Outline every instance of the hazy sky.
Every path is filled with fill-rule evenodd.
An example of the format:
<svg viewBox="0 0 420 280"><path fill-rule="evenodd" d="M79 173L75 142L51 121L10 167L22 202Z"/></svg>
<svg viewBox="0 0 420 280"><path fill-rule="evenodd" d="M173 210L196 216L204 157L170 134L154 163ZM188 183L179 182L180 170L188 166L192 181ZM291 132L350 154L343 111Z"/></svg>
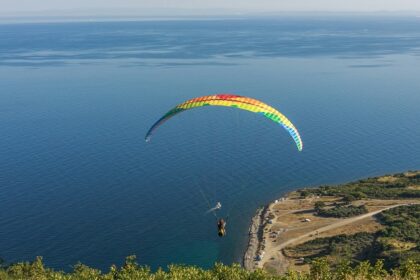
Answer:
<svg viewBox="0 0 420 280"><path fill-rule="evenodd" d="M167 14L173 11L177 13L192 14L209 13L213 12L218 13L239 13L295 11L364 11L368 12L375 11L420 11L420 0L307 0L0 0L0 15L31 14L47 14L53 11L58 11L71 14L85 13L95 15L95 13L101 14L105 13L110 14L132 13L147 14Z"/></svg>

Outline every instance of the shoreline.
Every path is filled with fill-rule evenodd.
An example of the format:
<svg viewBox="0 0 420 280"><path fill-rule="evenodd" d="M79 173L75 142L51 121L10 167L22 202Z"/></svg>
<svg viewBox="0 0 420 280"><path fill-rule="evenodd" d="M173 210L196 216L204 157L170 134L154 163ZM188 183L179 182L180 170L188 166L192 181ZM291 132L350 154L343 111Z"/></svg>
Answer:
<svg viewBox="0 0 420 280"><path fill-rule="evenodd" d="M263 257L264 253L264 230L267 225L269 221L270 208L274 202L270 202L269 204L265 205L261 208L257 209L256 213L252 218L248 233L249 237L249 241L242 260L242 264L245 269L252 271L257 268L257 262L259 256Z"/></svg>
<svg viewBox="0 0 420 280"><path fill-rule="evenodd" d="M242 265L246 270L253 271L258 267L258 263L264 255L264 230L269 222L270 209L272 205L279 201L277 199L275 202L271 202L258 209L252 218L251 223L249 227L248 234L249 237L246 249L242 259ZM286 194L279 200L286 200L287 198L292 192Z"/></svg>
<svg viewBox="0 0 420 280"><path fill-rule="evenodd" d="M262 240L263 227L262 224L264 220L264 215L268 209L267 205L261 208L257 209L256 214L252 217L251 222L248 233L249 238L248 239L248 243L244 255L242 259L242 264L245 269L249 270L253 270L254 264L255 255L256 256Z"/></svg>

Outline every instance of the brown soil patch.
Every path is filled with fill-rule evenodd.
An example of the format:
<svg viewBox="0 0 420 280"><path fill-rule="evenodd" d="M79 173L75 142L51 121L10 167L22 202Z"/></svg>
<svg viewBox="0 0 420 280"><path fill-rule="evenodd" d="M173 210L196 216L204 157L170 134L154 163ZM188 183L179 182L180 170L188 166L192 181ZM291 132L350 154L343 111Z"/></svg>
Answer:
<svg viewBox="0 0 420 280"><path fill-rule="evenodd" d="M343 234L351 235L360 232L372 232L370 233L376 232L383 228L383 227L375 218L371 217L361 220L349 225L346 225L342 227L321 233L318 237L329 237L338 235Z"/></svg>
<svg viewBox="0 0 420 280"><path fill-rule="evenodd" d="M411 186L408 186L407 189L414 190L420 190L420 185L415 185Z"/></svg>
<svg viewBox="0 0 420 280"><path fill-rule="evenodd" d="M391 176L383 176L385 177L381 177L376 180L379 182L388 183L392 183L398 180L398 178Z"/></svg>
<svg viewBox="0 0 420 280"><path fill-rule="evenodd" d="M404 176L409 177L413 177L418 175L419 173L420 175L420 171L412 171L414 172L408 171L410 172L406 172L405 171Z"/></svg>

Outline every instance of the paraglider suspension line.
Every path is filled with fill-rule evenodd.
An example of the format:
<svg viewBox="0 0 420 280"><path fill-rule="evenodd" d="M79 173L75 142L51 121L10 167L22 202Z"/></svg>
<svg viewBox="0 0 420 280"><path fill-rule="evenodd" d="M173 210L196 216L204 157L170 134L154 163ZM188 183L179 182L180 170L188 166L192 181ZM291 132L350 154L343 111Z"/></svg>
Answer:
<svg viewBox="0 0 420 280"><path fill-rule="evenodd" d="M212 207L208 199L205 195L205 194L200 186L199 189L200 192L207 204L209 209L213 208ZM218 217L216 213L216 211L211 211L215 217L217 220L218 218Z"/></svg>

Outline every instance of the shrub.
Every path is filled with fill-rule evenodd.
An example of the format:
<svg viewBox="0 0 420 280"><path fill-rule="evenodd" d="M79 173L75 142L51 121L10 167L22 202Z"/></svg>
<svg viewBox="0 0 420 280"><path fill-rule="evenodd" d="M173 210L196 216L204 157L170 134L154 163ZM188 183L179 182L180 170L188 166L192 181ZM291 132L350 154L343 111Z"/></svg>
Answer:
<svg viewBox="0 0 420 280"><path fill-rule="evenodd" d="M344 218L356 216L363 214L368 212L365 206L364 205L358 206L352 206L354 205L346 206L339 205L329 209L321 208L323 209L317 209L317 213L319 216L326 217Z"/></svg>

